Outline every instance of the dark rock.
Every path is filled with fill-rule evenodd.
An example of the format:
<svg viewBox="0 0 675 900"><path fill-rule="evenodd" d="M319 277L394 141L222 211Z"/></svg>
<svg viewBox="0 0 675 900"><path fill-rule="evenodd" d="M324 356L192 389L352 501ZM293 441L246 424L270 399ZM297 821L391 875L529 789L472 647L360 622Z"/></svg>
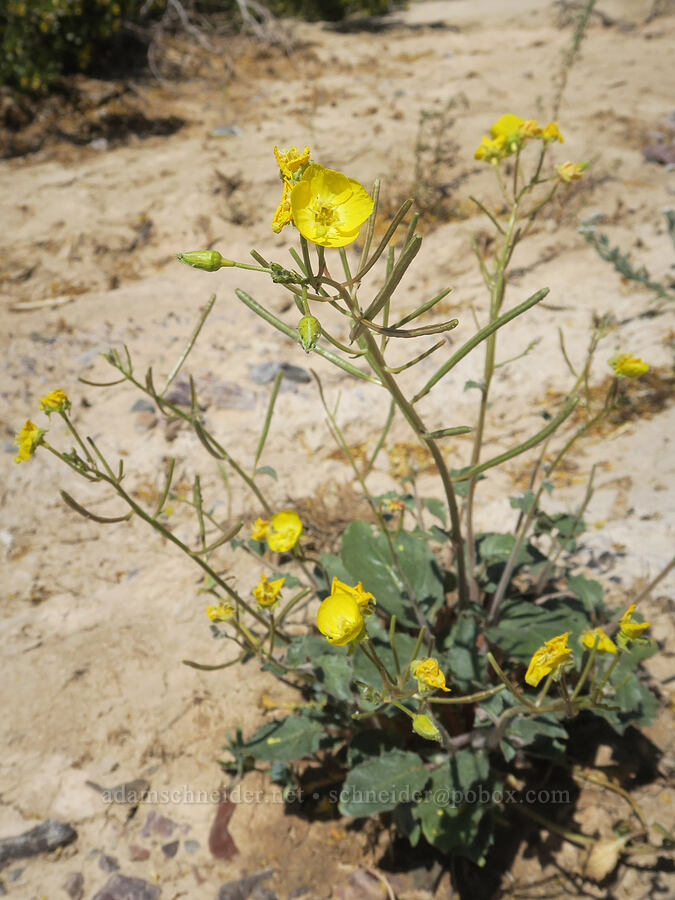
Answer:
<svg viewBox="0 0 675 900"><path fill-rule="evenodd" d="M143 398L138 398L131 408L131 412L155 412L155 406L150 400Z"/></svg>
<svg viewBox="0 0 675 900"><path fill-rule="evenodd" d="M116 872L119 868L119 864L116 858L105 854L101 854L98 864L100 869L105 872Z"/></svg>
<svg viewBox="0 0 675 900"><path fill-rule="evenodd" d="M669 166L675 164L675 142L668 144L653 144L649 145L643 149L643 155L645 160L649 162L655 162L660 164Z"/></svg>
<svg viewBox="0 0 675 900"><path fill-rule="evenodd" d="M191 407L191 390L189 381L184 379L178 378L173 384L170 390L163 399L176 406L182 406ZM205 410L206 406L198 402L199 410Z"/></svg>
<svg viewBox="0 0 675 900"><path fill-rule="evenodd" d="M73 872L68 878L63 886L63 890L67 893L71 900L82 900L84 893L84 879L82 874L78 872Z"/></svg>
<svg viewBox="0 0 675 900"><path fill-rule="evenodd" d="M148 813L146 821L141 833L143 837L148 837L153 834L157 834L163 837L170 837L177 826L175 822L153 810Z"/></svg>
<svg viewBox="0 0 675 900"><path fill-rule="evenodd" d="M310 893L312 889L311 886L307 885L305 886L300 886L291 890L288 894L287 900L297 900L297 898L303 897Z"/></svg>
<svg viewBox="0 0 675 900"><path fill-rule="evenodd" d="M91 900L160 900L160 890L157 886L138 878L133 878L116 873L108 881L94 896Z"/></svg>
<svg viewBox="0 0 675 900"><path fill-rule="evenodd" d="M273 875L273 869L267 869L260 872L224 883L220 888L215 900L250 900L254 892L262 883Z"/></svg>
<svg viewBox="0 0 675 900"><path fill-rule="evenodd" d="M220 797L215 817L210 830L208 842L209 850L214 858L229 860L239 852L228 829L229 822L234 812L236 804L228 798L227 791L221 789L219 793Z"/></svg>
<svg viewBox="0 0 675 900"><path fill-rule="evenodd" d="M283 362L275 361L271 361L252 366L249 370L249 378L257 384L265 384L273 381L280 369L283 370L284 378L293 381L301 383L307 383L311 381L311 377L309 373L306 369Z"/></svg>
<svg viewBox="0 0 675 900"><path fill-rule="evenodd" d="M140 861L147 860L150 855L150 851L147 849L138 845L133 844L128 847L129 855L129 859L133 861Z"/></svg>
<svg viewBox="0 0 675 900"><path fill-rule="evenodd" d="M176 840L169 843L162 845L161 849L165 856L169 858L175 857L179 847L179 842L180 841Z"/></svg>
<svg viewBox="0 0 675 900"><path fill-rule="evenodd" d="M269 888L264 886L260 886L256 888L251 896L251 900L278 900L277 894Z"/></svg>
<svg viewBox="0 0 675 900"><path fill-rule="evenodd" d="M69 824L50 819L28 831L18 836L0 840L0 866L11 860L25 858L51 851L70 843L77 838L77 833Z"/></svg>

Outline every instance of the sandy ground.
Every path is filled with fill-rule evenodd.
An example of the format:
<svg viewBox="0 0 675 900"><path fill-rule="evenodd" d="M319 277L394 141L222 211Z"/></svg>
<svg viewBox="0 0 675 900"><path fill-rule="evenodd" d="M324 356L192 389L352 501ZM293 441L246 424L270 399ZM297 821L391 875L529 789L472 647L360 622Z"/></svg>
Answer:
<svg viewBox="0 0 675 900"><path fill-rule="evenodd" d="M304 886L310 898L338 896L351 872L371 862L364 835L337 822L312 823L287 816L269 784L256 774L244 781L252 796L238 806L230 828L241 853L229 862L213 860L206 845L214 804L191 802L189 791L214 791L222 781L216 761L227 732L261 723L261 693L283 702L289 692L251 667L209 674L180 665L182 657L216 663L231 651L211 642L196 570L137 522L100 527L75 515L58 498L61 487L104 516L121 511L99 486L85 485L45 452L15 467L13 436L47 390L60 386L73 398L73 418L114 459L122 455L135 496L152 505L167 457L175 456L181 482L202 471L205 494L219 516L252 520L262 511L232 478L229 494L195 436L185 429L171 435L149 412L132 410L139 395L125 384L101 390L77 382L111 377L99 353L125 341L139 371L168 372L211 290L219 296L188 366L208 403L207 422L235 458L250 467L270 390L249 380L251 365L276 360L317 368L332 401L341 393L339 420L350 443L374 440L386 412L374 387L357 384L270 329L237 301L233 288L242 286L293 325L285 294L252 272L200 273L176 263L174 252L214 245L231 258L245 260L252 246L284 263L294 236L269 230L279 188L271 147L310 144L314 158L368 183L380 175L386 208L394 208L412 189L419 115L458 103L444 140L456 149L439 176L458 215L433 218L398 301L405 310L452 284L441 312L461 318L454 345L471 333L471 307L485 311L485 298L470 249L470 234L486 228L465 198L495 195L488 168L473 161L473 150L492 120L505 111L546 119L553 94L551 79L570 36L552 5L530 0L433 0L395 15L385 29L342 32L308 24L296 28L297 47L290 55L249 45L239 52L233 81L213 62L207 76L183 83L139 83L133 90L149 116L176 114L187 121L174 135L82 146L50 141L39 153L0 162L0 311L3 409L2 500L2 759L0 763L0 837L16 834L51 816L76 826L79 840L60 854L12 864L0 877L7 893L18 898L61 897L69 874L81 871L88 898L108 879L100 853L116 857L122 872L157 882L164 897L213 897L222 882L270 864L276 870L270 884L281 898ZM606 358L626 348L649 360L657 375L643 413L580 447L551 501L552 510L575 505L593 463L600 464L580 561L606 580L611 602L623 603L659 572L671 556L674 500L668 391L673 339L673 318L641 316L655 306L649 292L620 278L575 231L582 218L601 211L603 231L660 279L672 272L673 247L658 209L674 202L673 174L641 153L657 132L672 137L672 16L660 16L645 25L649 2L606 0L607 27L594 20L558 116L567 143L555 150L556 160L591 160L588 177L520 249L506 302L518 302L543 285L552 289L547 301L502 334L500 359L518 355L535 336L541 340L528 357L502 370L491 409L488 452L499 452L540 427L539 411L552 392L563 392L570 380L558 348L558 326L575 363L582 361L593 314L613 314L617 324L601 348L594 379L606 378ZM350 472L334 451L313 384L285 383L262 462L278 470L268 496L279 506L332 498L337 515ZM581 851L566 844L539 858L524 841L502 896L557 873L569 895L638 899L666 885L648 857L622 871L610 888L569 880L581 867ZM473 421L477 397L463 383L480 375L481 359L474 355L419 405L431 428ZM505 497L521 483L532 457L523 457L481 485L480 527L507 526L512 514ZM106 805L85 780L110 786L143 776L170 799L128 818L126 809ZM628 807L588 791L574 824L586 833L607 834ZM636 792L649 816L672 828L672 796L659 778ZM644 603L658 641L673 635L665 615L672 579ZM666 707L672 706L672 652L665 649L649 665ZM245 591L260 575L247 557L224 554L223 563ZM172 820L170 836L140 834L151 808ZM667 708L646 734L667 751L670 715ZM372 492L395 486L385 453L372 477ZM453 467L466 464L470 444L460 438L446 443ZM411 390L435 370L433 358L403 382ZM175 528L185 539L195 539L194 524L178 509ZM397 422L391 441L412 442L404 422ZM159 845L179 837L181 849L170 859ZM67 435L55 424L49 441L67 448ZM431 475L421 475L421 492L437 491ZM526 896L554 896L551 881ZM146 847L150 857L134 860L130 846ZM236 126L234 134L213 135L221 126Z"/></svg>

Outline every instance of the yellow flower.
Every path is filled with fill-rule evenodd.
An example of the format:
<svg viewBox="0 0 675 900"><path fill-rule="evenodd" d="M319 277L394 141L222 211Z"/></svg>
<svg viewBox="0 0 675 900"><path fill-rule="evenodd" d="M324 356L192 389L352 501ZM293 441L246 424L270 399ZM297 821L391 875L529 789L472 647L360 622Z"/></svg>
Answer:
<svg viewBox="0 0 675 900"><path fill-rule="evenodd" d="M519 136L523 139L534 139L543 137L543 132L537 121L538 120L531 119L529 120L525 120L519 125L518 132Z"/></svg>
<svg viewBox="0 0 675 900"><path fill-rule="evenodd" d="M437 660L433 658L421 658L415 660L411 663L410 670L413 677L417 679L418 685L418 690L423 693L427 693L431 690L439 688L449 693L450 689L446 687L445 677L439 667Z"/></svg>
<svg viewBox="0 0 675 900"><path fill-rule="evenodd" d="M206 607L206 614L212 622L223 622L229 620L232 616L235 610L231 604L225 604L220 601L217 605Z"/></svg>
<svg viewBox="0 0 675 900"><path fill-rule="evenodd" d="M369 606L371 600L375 603L373 594L364 590L360 581L353 587L342 582L334 576L331 587L331 596L342 593L346 594L355 600L360 609L363 611Z"/></svg>
<svg viewBox="0 0 675 900"><path fill-rule="evenodd" d="M253 524L251 535L251 539L261 541L266 539L269 527L269 520L264 520L258 517Z"/></svg>
<svg viewBox="0 0 675 900"><path fill-rule="evenodd" d="M297 513L291 510L283 510L272 516L267 533L267 542L270 549L276 552L285 552L291 549L297 542L303 529L302 523Z"/></svg>
<svg viewBox="0 0 675 900"><path fill-rule="evenodd" d="M493 140L484 135L480 144L474 154L474 158L478 160L484 160L496 165L504 156L508 155L505 149L506 139L501 135Z"/></svg>
<svg viewBox="0 0 675 900"><path fill-rule="evenodd" d="M340 646L351 642L363 634L365 630L364 620L359 605L353 597L344 592L328 595L322 602L317 613L317 627L330 643Z"/></svg>
<svg viewBox="0 0 675 900"><path fill-rule="evenodd" d="M625 353L616 355L609 360L609 364L613 367L616 376L626 376L633 378L646 373L650 369L649 365L640 358L630 353Z"/></svg>
<svg viewBox="0 0 675 900"><path fill-rule="evenodd" d="M253 594L259 605L266 608L274 605L277 601L285 578L283 577L272 581L268 581L264 573L262 573L259 583L253 590Z"/></svg>
<svg viewBox="0 0 675 900"><path fill-rule="evenodd" d="M583 645L591 649L595 646L597 652L605 652L614 654L618 653L615 643L599 628L584 633L582 641Z"/></svg>
<svg viewBox="0 0 675 900"><path fill-rule="evenodd" d="M543 677L563 665L572 654L572 650L566 646L569 633L565 633L545 642L544 646L540 648L534 653L525 676L526 683L536 687Z"/></svg>
<svg viewBox="0 0 675 900"><path fill-rule="evenodd" d="M521 117L513 114L504 114L490 128L490 134L493 140L503 136L509 153L513 153L521 143L521 128L525 122Z"/></svg>
<svg viewBox="0 0 675 900"><path fill-rule="evenodd" d="M583 173L588 166L587 162L578 163L568 162L556 164L555 168L560 180L566 183L570 183L581 178Z"/></svg>
<svg viewBox="0 0 675 900"><path fill-rule="evenodd" d="M63 390L59 389L55 389L46 396L40 399L40 408L49 415L53 412L67 411L71 407L71 403Z"/></svg>
<svg viewBox="0 0 675 900"><path fill-rule="evenodd" d="M296 147L291 147L287 150L279 152L277 146L274 147L274 154L280 169L281 174L284 179L292 182L297 172L302 169L309 163L310 153L310 148L306 145L301 153Z"/></svg>
<svg viewBox="0 0 675 900"><path fill-rule="evenodd" d="M619 624L620 628L620 636L627 640L634 640L640 638L641 632L650 626L650 622L644 622L640 623L633 620L632 615L636 608L635 604L631 604L620 620Z"/></svg>
<svg viewBox="0 0 675 900"><path fill-rule="evenodd" d="M548 123L543 129L542 134L544 141L548 142L559 141L560 143L564 143L564 139L558 128L557 122L553 121Z"/></svg>
<svg viewBox="0 0 675 900"><path fill-rule="evenodd" d="M316 244L326 247L341 247L353 242L358 236L360 227L372 213L373 200L360 183L339 172L311 163L305 170L300 181L296 183L291 192L291 205L293 221L303 237Z"/></svg>
<svg viewBox="0 0 675 900"><path fill-rule="evenodd" d="M290 197L293 185L290 181L284 180L282 197L273 217L271 229L277 234L281 232L282 228L292 221L292 214L290 201Z"/></svg>
<svg viewBox="0 0 675 900"><path fill-rule="evenodd" d="M413 717L412 726L414 731L427 740L435 740L440 741L440 731L427 714L418 714Z"/></svg>
<svg viewBox="0 0 675 900"><path fill-rule="evenodd" d="M18 453L14 460L16 462L26 461L32 456L40 442L42 437L45 432L28 419L27 419L21 430L15 437L15 443L18 447Z"/></svg>

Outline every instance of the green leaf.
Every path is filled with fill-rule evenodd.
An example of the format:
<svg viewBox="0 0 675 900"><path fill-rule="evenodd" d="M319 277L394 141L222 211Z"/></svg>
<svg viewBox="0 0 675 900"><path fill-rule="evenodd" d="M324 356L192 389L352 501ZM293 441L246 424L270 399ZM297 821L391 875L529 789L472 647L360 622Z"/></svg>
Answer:
<svg viewBox="0 0 675 900"><path fill-rule="evenodd" d="M318 748L324 729L320 722L302 715L295 715L276 721L267 723L257 730L245 745L246 751L258 760L275 761L289 761L301 758L315 752Z"/></svg>
<svg viewBox="0 0 675 900"><path fill-rule="evenodd" d="M478 650L476 642L480 632L475 618L470 613L464 612L459 615L456 623L446 643L446 652L444 658L444 668L450 685L466 690L476 685L481 685L485 683L487 674L487 661L485 655Z"/></svg>
<svg viewBox="0 0 675 900"><path fill-rule="evenodd" d="M267 475L271 477L275 480L278 480L278 476L276 470L272 467L268 465L263 465L265 466L258 467L255 472L255 475Z"/></svg>
<svg viewBox="0 0 675 900"><path fill-rule="evenodd" d="M319 581L324 590L325 595L330 593L332 581L334 577L345 583L349 583L351 579L351 575L345 567L340 556L325 553L320 555L320 560L325 571L328 577L328 582L324 583L324 575L323 570L319 567L315 569Z"/></svg>
<svg viewBox="0 0 675 900"><path fill-rule="evenodd" d="M306 662L311 661L316 657L334 653L338 656L346 656L346 650L342 647L337 647L333 645L324 638L317 635L303 635L293 637L291 643L287 648L285 661L287 665L294 667L300 666Z"/></svg>
<svg viewBox="0 0 675 900"><path fill-rule="evenodd" d="M529 512L530 509L534 500L534 492L527 490L509 498L510 505L512 508L519 509L526 513Z"/></svg>
<svg viewBox="0 0 675 900"><path fill-rule="evenodd" d="M422 790L429 778L429 773L422 759L416 753L393 750L356 766L349 774L340 793L340 802L339 807L341 814L356 817L364 817L395 808L400 803L412 802Z"/></svg>
<svg viewBox="0 0 675 900"><path fill-rule="evenodd" d="M461 476L467 472L473 467L470 466L466 466L458 469L451 469L450 473L453 483L455 494L460 497L466 497L468 492L469 480L462 480ZM476 476L475 481L485 480L486 476L481 473Z"/></svg>
<svg viewBox="0 0 675 900"><path fill-rule="evenodd" d="M316 675L327 692L341 700L348 701L353 701L353 693L351 687L351 682L353 678L353 671L349 660L344 656L326 654L315 657L313 661Z"/></svg>
<svg viewBox="0 0 675 900"><path fill-rule="evenodd" d="M544 714L536 716L522 716L511 719L508 724L503 739L499 744L506 760L509 761L515 756L518 749L527 746L530 753L551 759L558 758L564 754L565 746L568 736L567 731L552 714Z"/></svg>
<svg viewBox="0 0 675 900"><path fill-rule="evenodd" d="M500 621L498 625L486 629L485 633L489 641L499 647L510 657L527 664L536 650L553 637L566 632L570 633L568 644L573 650L577 661L581 658L580 637L585 630L591 627L589 618L580 601L572 597L563 597L551 598L541 605L521 600L512 600L505 602L500 612Z"/></svg>
<svg viewBox="0 0 675 900"><path fill-rule="evenodd" d="M485 383L482 381L471 380L467 380L464 385L463 391L465 392L470 389L477 389L484 393L485 390Z"/></svg>
<svg viewBox="0 0 675 900"><path fill-rule="evenodd" d="M402 531L392 539L402 577L395 565L386 536L380 533L375 535L370 523L355 521L349 524L343 535L341 555L343 564L350 576L350 583L362 582L365 590L372 592L376 599L378 608L391 615L396 615L399 622L416 627L418 623L410 604L406 581L421 606L427 610L441 604L444 598L442 575L435 558L424 538Z"/></svg>
<svg viewBox="0 0 675 900"><path fill-rule="evenodd" d="M428 509L431 514L435 516L445 525L447 524L447 511L446 504L438 498L427 498L422 500L423 505Z"/></svg>
<svg viewBox="0 0 675 900"><path fill-rule="evenodd" d="M585 578L582 574L567 577L567 587L573 594L581 600L585 607L589 612L594 609L602 608L603 588L599 582Z"/></svg>

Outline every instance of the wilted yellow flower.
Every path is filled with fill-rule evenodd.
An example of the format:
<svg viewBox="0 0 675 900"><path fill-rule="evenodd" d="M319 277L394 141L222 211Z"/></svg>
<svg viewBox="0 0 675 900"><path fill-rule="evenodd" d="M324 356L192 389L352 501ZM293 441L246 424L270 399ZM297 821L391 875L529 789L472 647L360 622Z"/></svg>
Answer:
<svg viewBox="0 0 675 900"><path fill-rule="evenodd" d="M522 121L518 129L519 136L523 139L533 139L540 138L544 135L541 127L536 120L531 119Z"/></svg>
<svg viewBox="0 0 675 900"><path fill-rule="evenodd" d="M575 163L571 162L556 164L555 169L561 181L568 183L581 178L583 173L588 166L588 162Z"/></svg>
<svg viewBox="0 0 675 900"><path fill-rule="evenodd" d="M364 633L365 626L360 607L354 598L345 592L328 595L322 602L317 613L317 626L319 630L332 644L340 646L351 642Z"/></svg>
<svg viewBox="0 0 675 900"><path fill-rule="evenodd" d="M617 376L626 376L632 378L645 374L650 368L648 363L630 353L625 353L621 354L617 354L608 361Z"/></svg>
<svg viewBox="0 0 675 900"><path fill-rule="evenodd" d="M356 586L351 587L334 576L331 587L331 595L335 595L340 593L344 593L351 597L355 600L362 611L369 606L371 600L375 603L373 594L364 590L360 581Z"/></svg>
<svg viewBox="0 0 675 900"><path fill-rule="evenodd" d="M490 134L493 139L503 137L505 142L505 146L508 153L513 153L521 145L521 129L525 121L520 117L513 114L504 114L490 128Z"/></svg>
<svg viewBox="0 0 675 900"><path fill-rule="evenodd" d="M335 170L328 169L316 164L310 164L305 170L300 181L295 184L291 193L291 205L293 221L300 232L307 240L324 247L341 247L353 242L358 236L360 228L372 212L373 200L360 183Z"/></svg>
<svg viewBox="0 0 675 900"><path fill-rule="evenodd" d="M276 603L284 581L284 577L272 581L268 581L264 573L262 573L259 583L253 590L253 594L259 605L266 608L272 606Z"/></svg>
<svg viewBox="0 0 675 900"><path fill-rule="evenodd" d="M437 660L433 658L420 658L415 660L411 663L410 670L413 677L417 679L418 685L418 690L423 693L427 693L431 690L439 688L447 693L451 690L446 687L445 677L443 673L440 669Z"/></svg>
<svg viewBox="0 0 675 900"><path fill-rule="evenodd" d="M273 217L272 224L272 230L277 234L281 232L282 228L292 221L292 214L290 201L290 197L293 185L290 181L284 180L283 187L282 197Z"/></svg>
<svg viewBox="0 0 675 900"><path fill-rule="evenodd" d="M560 143L564 143L564 139L558 128L557 122L553 121L544 126L542 133L543 140L548 142L559 141Z"/></svg>
<svg viewBox="0 0 675 900"><path fill-rule="evenodd" d="M235 609L231 604L224 604L223 602L219 602L218 604L206 607L206 614L212 622L223 622L229 620L234 613Z"/></svg>
<svg viewBox="0 0 675 900"><path fill-rule="evenodd" d="M292 182L297 172L309 163L310 153L310 148L306 145L301 153L296 147L291 147L287 150L280 152L276 145L274 148L274 154L280 169L281 174L284 179Z"/></svg>
<svg viewBox="0 0 675 900"><path fill-rule="evenodd" d="M572 650L566 646L569 633L565 633L545 642L544 646L540 648L534 653L525 676L526 683L536 687L542 678L565 663L572 654Z"/></svg>
<svg viewBox="0 0 675 900"><path fill-rule="evenodd" d="M418 714L413 717L412 724L413 730L422 737L428 740L435 740L440 741L440 731L427 714Z"/></svg>
<svg viewBox="0 0 675 900"><path fill-rule="evenodd" d="M63 390L59 389L55 389L44 397L40 399L40 408L49 415L53 412L67 411L71 407L71 403Z"/></svg>
<svg viewBox="0 0 675 900"><path fill-rule="evenodd" d="M15 443L18 447L18 452L14 459L15 462L26 461L32 456L40 442L42 436L45 432L37 426L29 419L27 419L21 430L15 437Z"/></svg>
<svg viewBox="0 0 675 900"><path fill-rule="evenodd" d="M650 626L649 622L638 623L631 617L636 608L636 604L631 604L621 618L619 623L620 629L620 636L627 640L634 640L640 638L641 632Z"/></svg>
<svg viewBox="0 0 675 900"><path fill-rule="evenodd" d="M478 160L484 160L496 165L504 156L508 155L505 149L506 139L501 135L493 140L484 135L480 144L474 154L474 158Z"/></svg>
<svg viewBox="0 0 675 900"><path fill-rule="evenodd" d="M285 552L291 549L297 542L303 529L302 523L297 513L291 510L283 510L272 516L266 536L268 545L274 552Z"/></svg>
<svg viewBox="0 0 675 900"><path fill-rule="evenodd" d="M618 653L615 643L599 628L586 632L583 636L582 641L583 645L591 649L595 646L597 652L605 652L614 654Z"/></svg>
<svg viewBox="0 0 675 900"><path fill-rule="evenodd" d="M266 539L269 527L269 520L264 520L258 517L255 521L252 527L251 539L261 541Z"/></svg>

